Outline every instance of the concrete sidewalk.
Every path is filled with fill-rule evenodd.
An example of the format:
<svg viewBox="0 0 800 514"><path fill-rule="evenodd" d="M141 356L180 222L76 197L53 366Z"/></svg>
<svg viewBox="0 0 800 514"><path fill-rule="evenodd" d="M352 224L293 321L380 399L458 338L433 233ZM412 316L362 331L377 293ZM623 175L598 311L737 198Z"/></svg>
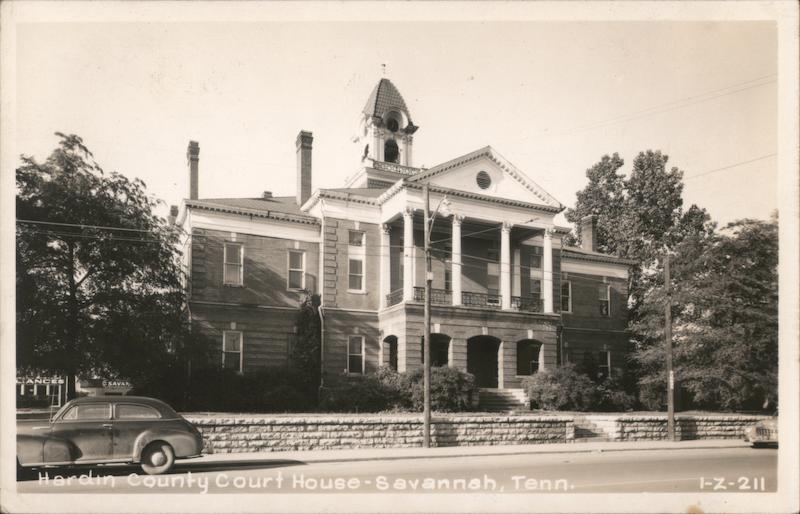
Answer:
<svg viewBox="0 0 800 514"><path fill-rule="evenodd" d="M398 448L292 451L212 454L196 459L178 462L182 464L222 462L246 462L267 460L284 461L299 461L307 463L329 463L353 461L397 460L406 459L426 459L483 456L590 453L633 451L712 449L747 448L750 444L740 440L726 439L728 440L698 440L671 442L667 441L607 442L558 443L548 444L491 446L467 446L426 448Z"/></svg>

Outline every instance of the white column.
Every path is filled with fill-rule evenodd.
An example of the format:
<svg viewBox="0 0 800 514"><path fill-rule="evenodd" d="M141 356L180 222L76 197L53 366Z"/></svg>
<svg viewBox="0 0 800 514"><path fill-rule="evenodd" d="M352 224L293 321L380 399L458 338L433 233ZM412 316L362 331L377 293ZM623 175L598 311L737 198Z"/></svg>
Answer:
<svg viewBox="0 0 800 514"><path fill-rule="evenodd" d="M500 267L500 277L501 309L511 309L511 283L510 248L510 236L511 224L504 222L501 229L501 244Z"/></svg>
<svg viewBox="0 0 800 514"><path fill-rule="evenodd" d="M521 296L521 251L518 245L513 252L513 263L512 270L513 268L512 279L512 296Z"/></svg>
<svg viewBox="0 0 800 514"><path fill-rule="evenodd" d="M383 161L383 149L381 144L380 129L374 126L373 131L373 143L374 149L372 153L376 161Z"/></svg>
<svg viewBox="0 0 800 514"><path fill-rule="evenodd" d="M505 379L504 360L505 348L507 344L505 341L501 341L499 345L497 355L498 379L498 383L497 387L502 390L505 386Z"/></svg>
<svg viewBox="0 0 800 514"><path fill-rule="evenodd" d="M414 275L414 253L413 210L407 208L403 213L404 231L404 258L403 281L403 300L408 302L413 300Z"/></svg>
<svg viewBox="0 0 800 514"><path fill-rule="evenodd" d="M462 251L461 228L463 217L462 215L453 215L452 224L452 255L451 262L452 268L451 272L452 288L452 305L462 305Z"/></svg>
<svg viewBox="0 0 800 514"><path fill-rule="evenodd" d="M380 255L380 304L382 308L388 307L387 297L391 292L391 277L390 238L391 228L386 224L381 224Z"/></svg>
<svg viewBox="0 0 800 514"><path fill-rule="evenodd" d="M543 259L543 278L542 282L544 309L544 313L553 313L553 273L552 250L552 241L553 229L546 229L544 234Z"/></svg>
<svg viewBox="0 0 800 514"><path fill-rule="evenodd" d="M413 139L413 135L407 135L405 139L406 143L405 161L405 165L411 167L413 166L412 153Z"/></svg>

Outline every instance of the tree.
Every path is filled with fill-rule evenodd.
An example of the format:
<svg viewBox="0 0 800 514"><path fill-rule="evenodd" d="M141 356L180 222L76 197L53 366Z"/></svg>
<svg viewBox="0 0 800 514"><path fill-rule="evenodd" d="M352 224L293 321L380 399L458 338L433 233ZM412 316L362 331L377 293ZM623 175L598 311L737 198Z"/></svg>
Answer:
<svg viewBox="0 0 800 514"><path fill-rule="evenodd" d="M321 324L318 312L319 306L319 296L308 294L301 303L296 322L297 332L294 344L291 349L290 358L290 366L296 377L303 392L313 398L317 388L320 384L320 372Z"/></svg>
<svg viewBox="0 0 800 514"><path fill-rule="evenodd" d="M158 372L159 366L170 360L170 349L181 349L187 338L187 326L183 317L185 301L179 250L180 230L153 213L159 201L147 195L144 183L138 179L131 180L116 172L105 174L79 136L57 133L59 144L44 163L37 162L33 157L23 156L16 171L17 349L18 368L62 373L70 379L78 374L109 375L136 381Z"/></svg>
<svg viewBox="0 0 800 514"><path fill-rule="evenodd" d="M682 195L682 171L675 167L667 169L668 156L658 151L648 150L637 155L633 162L632 171L628 177L618 174L625 162L615 153L610 157L606 155L586 172L589 182L585 188L577 193L576 207L565 212L567 220L578 225L585 215L594 214L597 218L597 243L599 251L637 262L630 271L628 292L631 319L636 318L640 302L660 273L660 255L692 232L707 234L713 232L714 227L706 211L694 205L684 213Z"/></svg>
<svg viewBox="0 0 800 514"><path fill-rule="evenodd" d="M778 251L777 218L769 222L747 219L734 222L725 227L721 233L702 239L695 233L694 237L687 237L677 245L673 259L672 288L673 340L676 375L696 406L730 409L769 408L777 403L778 326L777 317L778 283L777 267ZM664 292L662 283L647 293L636 322L631 327L641 340L635 357L641 367L640 383L659 404L665 396Z"/></svg>

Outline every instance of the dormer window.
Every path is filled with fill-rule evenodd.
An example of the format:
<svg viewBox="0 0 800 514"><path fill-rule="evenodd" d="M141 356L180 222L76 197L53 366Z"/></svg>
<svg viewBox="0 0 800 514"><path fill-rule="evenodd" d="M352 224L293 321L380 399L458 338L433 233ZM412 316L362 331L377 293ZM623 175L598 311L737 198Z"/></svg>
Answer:
<svg viewBox="0 0 800 514"><path fill-rule="evenodd" d="M399 123L396 119L392 118L390 118L387 122L386 126L389 131L393 133L398 131L399 129Z"/></svg>

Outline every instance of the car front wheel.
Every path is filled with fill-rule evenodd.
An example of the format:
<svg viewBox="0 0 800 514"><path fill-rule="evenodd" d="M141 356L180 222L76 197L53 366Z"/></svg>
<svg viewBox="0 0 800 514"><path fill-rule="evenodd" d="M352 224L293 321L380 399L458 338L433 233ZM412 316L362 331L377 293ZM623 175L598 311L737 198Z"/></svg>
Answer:
<svg viewBox="0 0 800 514"><path fill-rule="evenodd" d="M146 474L153 475L161 474L167 472L172 466L174 462L174 452L170 445L164 442L155 442L148 445L142 452L141 467Z"/></svg>

